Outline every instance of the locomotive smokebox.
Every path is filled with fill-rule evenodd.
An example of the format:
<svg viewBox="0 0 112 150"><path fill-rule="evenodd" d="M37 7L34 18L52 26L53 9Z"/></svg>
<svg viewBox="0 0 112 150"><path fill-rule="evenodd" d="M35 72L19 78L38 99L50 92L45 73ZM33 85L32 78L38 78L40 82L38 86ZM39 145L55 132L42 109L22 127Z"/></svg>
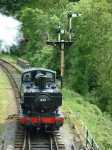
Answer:
<svg viewBox="0 0 112 150"><path fill-rule="evenodd" d="M46 75L45 75L41 73L39 75L38 73L35 77L35 85L38 86L39 89L42 90L46 88L46 85L47 79Z"/></svg>

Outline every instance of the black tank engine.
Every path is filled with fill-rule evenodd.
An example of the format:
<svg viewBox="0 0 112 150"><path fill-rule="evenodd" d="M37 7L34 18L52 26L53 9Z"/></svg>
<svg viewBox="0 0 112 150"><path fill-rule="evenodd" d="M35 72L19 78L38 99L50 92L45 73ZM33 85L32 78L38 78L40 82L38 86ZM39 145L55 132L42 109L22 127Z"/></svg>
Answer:
<svg viewBox="0 0 112 150"><path fill-rule="evenodd" d="M63 125L64 119L63 115L62 114L59 110L59 108L62 104L62 95L59 89L57 88L56 83L56 72L51 70L40 68L31 68L33 69L29 69L23 72L21 80L21 102L22 114L20 118L20 121L23 125L28 126L34 126L40 128L43 126L47 128L58 129L59 129L59 127Z"/></svg>

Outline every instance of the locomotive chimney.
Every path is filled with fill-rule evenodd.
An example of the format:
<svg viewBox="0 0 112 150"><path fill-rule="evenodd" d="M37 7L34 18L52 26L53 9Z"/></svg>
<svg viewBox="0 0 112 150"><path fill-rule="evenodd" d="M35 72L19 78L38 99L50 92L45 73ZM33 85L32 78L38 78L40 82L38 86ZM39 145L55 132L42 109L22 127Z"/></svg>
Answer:
<svg viewBox="0 0 112 150"><path fill-rule="evenodd" d="M37 76L36 74L35 80L36 78L35 83L35 85L38 86L39 89L42 90L46 88L46 76L42 74L38 74Z"/></svg>

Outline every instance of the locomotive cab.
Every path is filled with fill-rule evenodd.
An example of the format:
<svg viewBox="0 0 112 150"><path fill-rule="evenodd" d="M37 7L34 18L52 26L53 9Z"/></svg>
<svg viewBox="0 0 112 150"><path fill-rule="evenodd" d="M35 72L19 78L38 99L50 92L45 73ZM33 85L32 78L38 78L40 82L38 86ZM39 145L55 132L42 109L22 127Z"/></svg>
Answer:
<svg viewBox="0 0 112 150"><path fill-rule="evenodd" d="M56 83L56 72L48 69L38 68L31 68L33 69L29 69L23 72L21 80L21 103L22 109L26 115L27 114L33 115L39 113L55 112L58 108L58 107L62 105L62 95L59 89L57 88Z"/></svg>

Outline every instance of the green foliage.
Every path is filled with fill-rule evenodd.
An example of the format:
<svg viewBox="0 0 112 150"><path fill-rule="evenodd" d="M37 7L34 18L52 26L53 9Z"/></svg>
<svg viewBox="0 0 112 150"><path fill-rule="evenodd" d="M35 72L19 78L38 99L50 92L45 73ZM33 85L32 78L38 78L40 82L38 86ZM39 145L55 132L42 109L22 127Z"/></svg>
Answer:
<svg viewBox="0 0 112 150"><path fill-rule="evenodd" d="M67 0L53 0L45 1L47 0L39 1L41 0L23 1L11 1L7 3L1 0L0 3L1 7L13 12L20 10L19 14L19 18L23 23L23 28L24 36L27 42L22 44L20 48L21 50L20 55L26 58L35 66L39 66L48 67L52 68L60 73L59 65L60 67L60 53L58 48L53 49L53 47L46 46L47 32L52 33L50 39L56 39L56 35L54 29L58 24L61 20L63 27L67 27L67 17L65 17L69 11L78 12L82 14L79 18L73 18L73 30L75 33L74 40L73 38L74 43L70 49L65 49L65 84L70 87L74 89L75 91L84 95L88 95L88 93L94 97L95 97L95 101L91 101L92 103L96 103L103 111L107 111L112 114L112 96L111 92L112 82L112 70L111 72L112 65L112 61L111 57L112 53L111 49L112 45L112 13L111 9L112 3L108 0L82 0L74 5L74 3L71 3Z"/></svg>
<svg viewBox="0 0 112 150"><path fill-rule="evenodd" d="M112 127L112 121L110 116L106 114L103 114L99 108L95 105L88 103L85 97L83 97L72 91L67 89L64 89L63 91L64 97L63 110L67 112L72 112L71 116L74 116L78 121L82 120L87 126L88 128L91 132L93 137L102 150L108 150L112 149L112 131L111 133ZM80 131L80 127L79 125L79 129ZM76 120L75 123L76 125Z"/></svg>
<svg viewBox="0 0 112 150"><path fill-rule="evenodd" d="M61 14L64 10L66 6L66 5L68 2L68 0L47 0L49 1L43 0L9 0L11 1L5 0L0 0L0 8L3 13L11 14L15 14L18 15L19 11L20 11L25 8L27 7L35 9L36 8L42 9L43 10L47 12L45 13L52 13L52 14L54 13L60 15L61 15ZM57 10L58 7L58 12Z"/></svg>
<svg viewBox="0 0 112 150"><path fill-rule="evenodd" d="M77 12L83 14L77 18L73 18L73 44L70 49L65 49L65 85L71 89L85 96L85 99L75 101L72 97L76 96L72 93L67 93L66 98L70 94L70 99L69 103L66 101L69 106L74 110L81 111L81 114L85 113L82 119L87 120L86 122L92 131L92 126L94 123L93 131L98 139L98 142L108 149L109 145L109 142L112 143L111 138L112 135L109 135L111 127L111 122L109 119L102 115L100 111L93 105L90 106L86 101L96 104L104 111L108 112L112 115L112 52L111 47L112 49L112 4L111 0L81 0L77 3L69 3L69 0L48 0L50 1L43 0L21 1L17 0L16 2L13 0L12 1L0 0L0 3L3 11L6 9L12 13L16 13L18 17L23 23L23 28L22 28L26 42L21 45L19 55L28 60L35 66L45 67L50 68L56 70L59 74L60 70L60 53L59 48L56 47L54 48L46 45L47 33L45 32L50 32L50 39L57 39L56 34L54 30L57 25L61 22L63 27L67 27L67 16L68 11ZM91 121L91 113L96 114L92 116L96 122ZM100 126L102 129L101 133L97 131L100 130ZM66 40L68 38L65 36ZM83 102L81 101L86 100ZM105 127L108 126L108 128Z"/></svg>
<svg viewBox="0 0 112 150"><path fill-rule="evenodd" d="M21 46L21 52L25 58L27 58L33 65L37 66L41 66L51 68L55 70L59 73L60 71L59 67L60 65L60 51L56 48L50 47L46 45L46 32L49 32L51 36L50 39L56 39L56 34L54 31L55 28L61 20L63 27L67 27L67 19L66 14L67 16L68 11L77 12L83 14L78 18L73 18L73 30L75 33L74 40L73 38L74 43L70 49L65 49L65 84L71 88L73 88L75 91L84 95L89 95L95 97L95 101L94 98L88 101L90 101L97 104L103 111L107 111L112 114L112 96L111 92L112 82L112 74L111 70L112 66L112 61L111 57L112 53L111 49L112 45L112 21L111 17L112 17L110 5L111 2L106 0L82 0L75 5L74 3L70 3L66 0L52 1L54 0L47 1L43 0L43 1L38 0L38 1L33 0L32 2L24 6L28 7L23 7L19 15L20 19L23 23L23 31L27 42Z"/></svg>
<svg viewBox="0 0 112 150"><path fill-rule="evenodd" d="M67 70L68 74L67 75L67 80L71 81L70 85L78 92L83 94L84 95L88 93L88 92L92 95L96 97L97 96L98 97L97 102L98 106L103 110L107 110L111 113L112 112L111 107L112 109L112 93L111 95L112 81L111 69L112 65L111 55L112 41L112 15L110 12L110 6L107 2L106 0L83 0L78 3L78 4L74 6L70 4L69 4L67 8L68 10L77 11L81 13L83 15L79 18L75 19L74 23L73 21L73 26L76 32L74 33L76 34L75 43L72 48L71 48L67 54L67 59L66 61L68 65Z"/></svg>
<svg viewBox="0 0 112 150"><path fill-rule="evenodd" d="M48 46L47 47L46 40L47 40L46 33L47 31L51 32L53 30L53 26L59 22L59 18L58 17L54 15L50 16L49 15L44 13L42 10L38 9L26 8L21 13L21 18L20 18L23 23L23 29L24 35L27 39L27 43L24 45L23 45L22 49L25 49L24 53L25 53L28 59L29 60L31 61L33 65L39 66L50 67L51 69L52 65L52 60L51 62L53 55L53 48Z"/></svg>
<svg viewBox="0 0 112 150"><path fill-rule="evenodd" d="M5 12L10 13L8 12L13 13L14 13L20 10L22 6L23 7L25 4L29 4L28 3L32 1L30 0L8 0L10 1L6 0L0 0L0 8L3 13L7 13Z"/></svg>
<svg viewBox="0 0 112 150"><path fill-rule="evenodd" d="M11 107L9 105L11 104L13 96L10 95L12 94L10 89L11 89L10 83L7 77L3 71L2 71L0 67L0 143L2 138L4 131L5 133L5 123L8 111L7 108Z"/></svg>

